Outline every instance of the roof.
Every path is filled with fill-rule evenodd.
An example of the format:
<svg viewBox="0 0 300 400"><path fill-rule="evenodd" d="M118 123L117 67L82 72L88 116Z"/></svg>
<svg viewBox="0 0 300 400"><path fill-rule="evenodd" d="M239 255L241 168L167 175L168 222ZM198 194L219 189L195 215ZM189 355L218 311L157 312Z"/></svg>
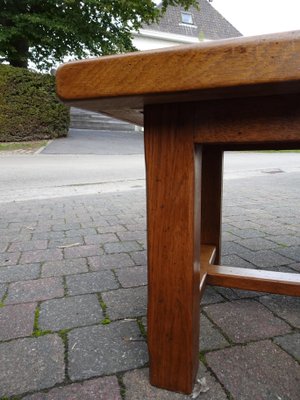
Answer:
<svg viewBox="0 0 300 400"><path fill-rule="evenodd" d="M193 24L186 24L182 23L181 14L187 11L181 6L168 6L165 15L160 19L159 24L155 23L142 27L148 30L158 31L199 38L208 40L212 40L228 38L242 36L242 34L235 28L206 0L199 0L200 11L193 7L189 8L188 13L192 13ZM161 4L157 6L161 8Z"/></svg>

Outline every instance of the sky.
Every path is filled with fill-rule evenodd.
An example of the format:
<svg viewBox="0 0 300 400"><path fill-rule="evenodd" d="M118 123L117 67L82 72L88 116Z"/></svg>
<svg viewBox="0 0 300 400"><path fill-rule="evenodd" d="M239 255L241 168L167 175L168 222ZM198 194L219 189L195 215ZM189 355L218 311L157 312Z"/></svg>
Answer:
<svg viewBox="0 0 300 400"><path fill-rule="evenodd" d="M216 9L234 26L245 36L249 36L262 34L295 30L300 30L300 0L213 0L211 3L215 9Z"/></svg>

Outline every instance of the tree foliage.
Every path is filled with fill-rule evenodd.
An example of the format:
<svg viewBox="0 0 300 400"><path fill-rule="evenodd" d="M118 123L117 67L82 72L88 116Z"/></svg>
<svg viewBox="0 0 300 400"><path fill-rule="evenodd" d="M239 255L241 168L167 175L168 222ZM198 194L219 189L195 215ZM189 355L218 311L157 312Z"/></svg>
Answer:
<svg viewBox="0 0 300 400"><path fill-rule="evenodd" d="M12 65L27 68L29 60L40 69L48 68L62 61L64 57L75 57L79 59L89 56L110 54L129 51L133 50L131 31L140 29L143 24L157 21L168 5L181 5L187 8L197 4L197 0L163 0L159 9L152 0L0 0L0 56L2 60L6 60Z"/></svg>

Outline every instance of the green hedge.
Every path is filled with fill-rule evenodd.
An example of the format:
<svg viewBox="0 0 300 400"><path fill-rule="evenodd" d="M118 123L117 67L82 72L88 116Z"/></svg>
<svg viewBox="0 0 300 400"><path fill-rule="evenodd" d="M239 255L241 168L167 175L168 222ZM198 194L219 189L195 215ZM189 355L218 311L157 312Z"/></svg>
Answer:
<svg viewBox="0 0 300 400"><path fill-rule="evenodd" d="M69 109L57 100L55 92L55 78L51 75L32 72L25 69L16 68L6 65L0 65L0 142L12 142L51 139L66 136L68 131L69 123Z"/></svg>

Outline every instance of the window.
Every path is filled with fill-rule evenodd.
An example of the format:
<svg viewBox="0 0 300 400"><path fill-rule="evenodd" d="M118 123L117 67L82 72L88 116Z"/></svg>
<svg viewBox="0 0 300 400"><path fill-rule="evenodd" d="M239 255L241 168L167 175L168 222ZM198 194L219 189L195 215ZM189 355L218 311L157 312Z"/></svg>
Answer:
<svg viewBox="0 0 300 400"><path fill-rule="evenodd" d="M191 13L185 12L181 12L181 22L185 24L193 24L193 15Z"/></svg>

